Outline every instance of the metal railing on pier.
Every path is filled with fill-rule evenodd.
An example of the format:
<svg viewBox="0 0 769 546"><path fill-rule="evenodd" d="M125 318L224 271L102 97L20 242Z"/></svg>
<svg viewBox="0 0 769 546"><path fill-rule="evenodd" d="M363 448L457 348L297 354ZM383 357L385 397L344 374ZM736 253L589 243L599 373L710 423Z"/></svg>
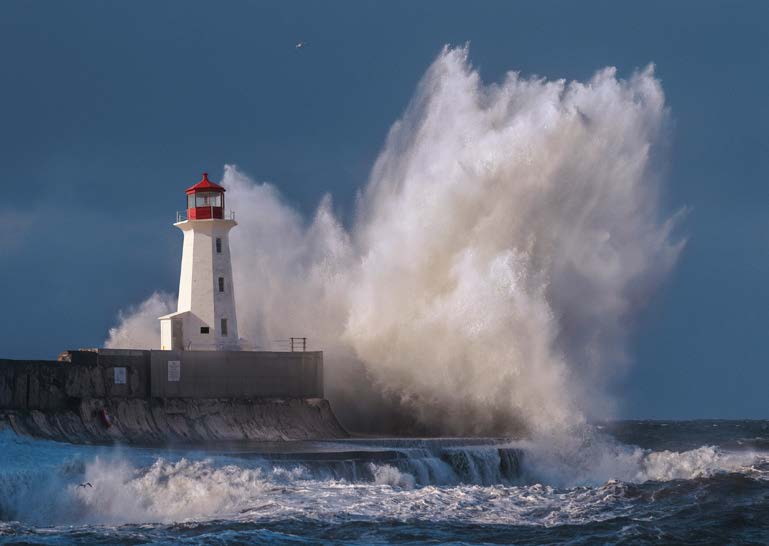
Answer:
<svg viewBox="0 0 769 546"><path fill-rule="evenodd" d="M276 345L279 351L298 352L307 352L307 337L290 337L290 338L281 340L272 340L272 344Z"/></svg>

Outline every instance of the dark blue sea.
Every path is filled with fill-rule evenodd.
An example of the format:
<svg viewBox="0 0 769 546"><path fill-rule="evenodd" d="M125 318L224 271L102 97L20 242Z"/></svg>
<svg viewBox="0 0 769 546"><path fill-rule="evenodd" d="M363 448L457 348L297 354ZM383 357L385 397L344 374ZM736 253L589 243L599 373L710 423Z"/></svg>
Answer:
<svg viewBox="0 0 769 546"><path fill-rule="evenodd" d="M359 439L350 441L279 444L219 444L205 447L145 448L110 446L76 446L20 437L6 429L0 433L0 543L7 544L439 544L769 544L769 421L696 421L684 422L636 421L587 426L525 440L491 439Z"/></svg>

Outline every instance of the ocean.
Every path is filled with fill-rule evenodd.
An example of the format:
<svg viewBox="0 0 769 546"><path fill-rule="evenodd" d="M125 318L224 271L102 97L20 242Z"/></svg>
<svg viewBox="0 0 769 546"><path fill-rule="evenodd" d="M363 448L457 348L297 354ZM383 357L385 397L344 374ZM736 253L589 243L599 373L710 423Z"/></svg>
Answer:
<svg viewBox="0 0 769 546"><path fill-rule="evenodd" d="M503 544L769 544L769 421L628 421L599 424L536 440L367 438L345 441L278 444L217 444L204 449L180 446L166 449L111 446L75 446L17 436L7 429L0 432L0 544L38 544Z"/></svg>

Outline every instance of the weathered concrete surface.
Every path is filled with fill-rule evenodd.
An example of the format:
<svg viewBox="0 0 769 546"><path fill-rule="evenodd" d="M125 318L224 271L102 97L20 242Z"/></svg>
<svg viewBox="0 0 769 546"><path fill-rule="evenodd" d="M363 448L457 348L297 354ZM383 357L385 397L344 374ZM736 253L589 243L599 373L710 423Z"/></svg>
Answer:
<svg viewBox="0 0 769 546"><path fill-rule="evenodd" d="M132 398L148 398L150 394L150 351L134 351L111 350L103 352L85 351L70 351L63 353L58 361L29 361L0 359L0 409L28 409L47 410L69 407L74 399L111 397ZM115 384L115 368L124 368L126 372L126 384Z"/></svg>
<svg viewBox="0 0 769 546"><path fill-rule="evenodd" d="M219 440L301 440L345 437L347 433L340 426L323 395L323 352L282 353L260 352L153 351L100 349L63 352L57 361L34 361L0 360L0 423L6 420L17 433L76 443L144 443L205 442ZM106 426L101 415L103 408L111 418L112 426ZM169 374L169 361L176 361L176 374Z"/></svg>
<svg viewBox="0 0 769 546"><path fill-rule="evenodd" d="M0 422L4 419L16 433L47 439L77 443L163 444L242 440L277 441L288 440L336 439L348 436L335 417L326 399L185 399L151 400L150 399L84 399L68 410L0 410ZM105 425L101 412L104 408L111 422L111 426Z"/></svg>
<svg viewBox="0 0 769 546"><path fill-rule="evenodd" d="M151 350L151 396L159 398L252 398L256 397L287 398L323 398L323 352L211 351L171 351ZM179 374L176 381L169 381L168 362L177 361Z"/></svg>

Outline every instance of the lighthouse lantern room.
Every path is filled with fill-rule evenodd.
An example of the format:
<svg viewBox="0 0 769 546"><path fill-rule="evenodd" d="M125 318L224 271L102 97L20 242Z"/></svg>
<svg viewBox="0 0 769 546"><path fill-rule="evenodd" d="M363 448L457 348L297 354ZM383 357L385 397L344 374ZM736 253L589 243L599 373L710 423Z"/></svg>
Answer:
<svg viewBox="0 0 769 546"><path fill-rule="evenodd" d="M237 224L232 213L225 210L225 188L209 180L205 172L201 181L186 190L187 198L187 213L178 213L175 225L184 235L177 312L160 317L162 350L238 350L239 346L228 232Z"/></svg>
<svg viewBox="0 0 769 546"><path fill-rule="evenodd" d="M187 218L190 220L217 219L224 219L224 188L210 181L208 177L207 173L203 173L203 177L201 181L186 190L187 198Z"/></svg>

